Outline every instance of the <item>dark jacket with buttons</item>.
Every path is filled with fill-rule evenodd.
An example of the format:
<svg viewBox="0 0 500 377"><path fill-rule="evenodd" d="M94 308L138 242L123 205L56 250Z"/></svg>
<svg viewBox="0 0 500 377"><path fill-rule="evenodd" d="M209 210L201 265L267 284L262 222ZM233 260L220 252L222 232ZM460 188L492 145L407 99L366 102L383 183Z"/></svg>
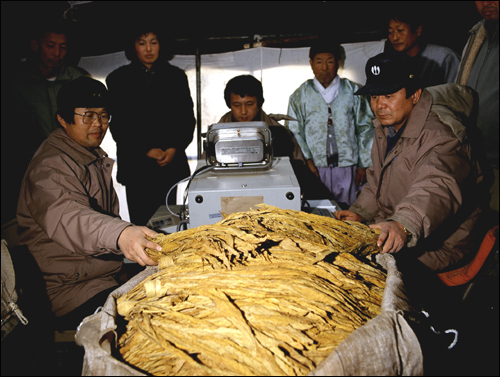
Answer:
<svg viewBox="0 0 500 377"><path fill-rule="evenodd" d="M22 184L17 210L20 244L26 245L34 257L44 276L47 292L52 304L52 309L56 316L61 316L78 307L99 292L118 285L113 276L120 270L123 262L123 254L118 250L117 241L122 231L131 224L120 219L118 198L113 188L111 175L114 161L99 147L93 153L78 144L60 128L55 131L43 142L30 163Z"/></svg>

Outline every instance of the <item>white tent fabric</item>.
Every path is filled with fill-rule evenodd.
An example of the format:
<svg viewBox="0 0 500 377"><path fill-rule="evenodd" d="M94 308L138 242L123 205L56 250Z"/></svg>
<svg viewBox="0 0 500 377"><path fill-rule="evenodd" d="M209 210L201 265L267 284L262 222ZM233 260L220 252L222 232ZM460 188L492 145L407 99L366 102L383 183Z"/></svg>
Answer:
<svg viewBox="0 0 500 377"><path fill-rule="evenodd" d="M225 53L201 55L201 117L202 133L206 131L209 125L215 123L229 110L225 103L223 95L224 89L228 81L233 77L244 74L251 74L261 81L263 85L265 102L263 108L266 113L274 113L287 114L288 98L304 81L313 77L309 62L309 48L276 48L258 47L249 49ZM383 51L385 40L380 41L344 44L345 58L338 72L341 77L348 78L364 86L366 78L364 69L367 60ZM79 66L85 69L95 78L105 83L106 76L120 66L129 64L124 52L120 52L106 55L81 58ZM196 113L196 57L192 55L177 55L169 63L182 69L186 72ZM114 184L119 196L121 205L120 214L124 220L129 220L125 197L124 188L115 180ZM116 146L109 132L103 141L102 148L108 153L111 158L116 159ZM197 142L195 134L194 140L187 150L192 172L196 168ZM183 186L179 186L178 193L178 203L183 193Z"/></svg>

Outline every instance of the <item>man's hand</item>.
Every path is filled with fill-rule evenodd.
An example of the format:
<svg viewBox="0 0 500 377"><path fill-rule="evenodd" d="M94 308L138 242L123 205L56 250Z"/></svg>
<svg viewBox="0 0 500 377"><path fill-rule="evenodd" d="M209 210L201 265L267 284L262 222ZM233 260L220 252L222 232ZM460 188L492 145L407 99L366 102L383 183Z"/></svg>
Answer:
<svg viewBox="0 0 500 377"><path fill-rule="evenodd" d="M154 237L158 234L156 232L144 226L129 226L123 230L118 240L118 246L126 258L143 266L148 265L157 265L157 263L149 257L145 251L146 246L147 247L161 252L161 246L147 239L145 236Z"/></svg>
<svg viewBox="0 0 500 377"><path fill-rule="evenodd" d="M173 159L175 155L176 151L176 149L174 148L169 148L164 152L163 157L157 160L158 165L163 167L164 166L169 164Z"/></svg>
<svg viewBox="0 0 500 377"><path fill-rule="evenodd" d="M314 163L312 159L308 159L307 162L307 164L309 168L312 172L314 174L319 178L319 173L317 168Z"/></svg>
<svg viewBox="0 0 500 377"><path fill-rule="evenodd" d="M355 213L349 210L342 210L340 211L336 211L335 210L334 215L337 220L340 220L345 221L343 220L362 222L364 219L362 217Z"/></svg>
<svg viewBox="0 0 500 377"><path fill-rule="evenodd" d="M357 168L356 170L356 174L355 181L356 187L359 187L366 182L366 168Z"/></svg>
<svg viewBox="0 0 500 377"><path fill-rule="evenodd" d="M389 221L376 224L370 225L370 228L376 229L380 229L381 232L377 243L379 247L383 245L383 249L381 254L388 253L395 253L402 249L406 245L407 237L406 233L404 229L403 225L396 221Z"/></svg>

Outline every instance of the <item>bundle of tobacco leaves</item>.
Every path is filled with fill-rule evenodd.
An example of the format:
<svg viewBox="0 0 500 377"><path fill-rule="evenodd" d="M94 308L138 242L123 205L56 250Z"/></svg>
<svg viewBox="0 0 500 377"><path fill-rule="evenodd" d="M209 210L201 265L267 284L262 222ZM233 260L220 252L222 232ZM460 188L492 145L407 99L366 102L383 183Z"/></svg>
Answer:
<svg viewBox="0 0 500 377"><path fill-rule="evenodd" d="M377 246L378 232L356 222L346 222L293 210L284 210L261 204L257 210L232 214L220 222L168 235L159 235L153 240L162 246L162 253L147 249L151 257L159 261L159 272L150 276L117 301L118 313L128 321L126 333L119 339L119 349L125 361L151 374L158 375L304 375L315 369L351 332L379 314L386 274L366 259L381 249Z"/></svg>

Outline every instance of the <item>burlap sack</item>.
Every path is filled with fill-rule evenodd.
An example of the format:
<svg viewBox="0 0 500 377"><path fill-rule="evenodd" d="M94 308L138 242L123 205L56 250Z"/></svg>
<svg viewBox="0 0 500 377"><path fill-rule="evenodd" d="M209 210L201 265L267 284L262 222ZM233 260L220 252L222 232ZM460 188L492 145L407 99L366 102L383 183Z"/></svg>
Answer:
<svg viewBox="0 0 500 377"><path fill-rule="evenodd" d="M348 336L310 375L423 375L423 358L418 339L404 318L402 313L409 308L403 289L403 284L392 254L377 255L377 262L387 270L387 282L383 297L381 314L371 320ZM115 319L117 315L116 299L129 291L144 279L157 271L157 267L149 267L125 284L111 293L101 311L84 319L76 334L76 342L85 348L82 375L98 375L103 376L119 375L124 376L128 375L141 376L145 375L112 356L112 347L116 347L117 337Z"/></svg>
<svg viewBox="0 0 500 377"><path fill-rule="evenodd" d="M1 243L1 325L1 340L3 341L6 336L13 331L20 321L23 325L27 325L28 321L17 304L18 297L15 285L16 281L14 268L6 240L2 238Z"/></svg>

